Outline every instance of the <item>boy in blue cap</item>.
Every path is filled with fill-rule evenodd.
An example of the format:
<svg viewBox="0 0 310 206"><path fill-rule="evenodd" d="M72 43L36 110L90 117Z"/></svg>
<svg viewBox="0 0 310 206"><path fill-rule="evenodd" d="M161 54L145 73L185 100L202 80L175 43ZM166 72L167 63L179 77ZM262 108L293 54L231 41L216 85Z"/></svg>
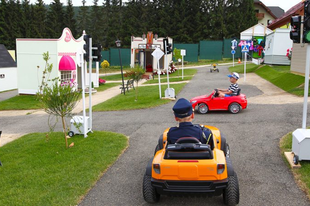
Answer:
<svg viewBox="0 0 310 206"><path fill-rule="evenodd" d="M202 127L195 125L192 124L192 120L194 119L194 115L193 110L191 103L187 100L183 98L180 98L175 104L173 108L174 113L175 117L175 120L179 122L179 126L177 127L171 127L167 135L168 137L168 142L174 144L179 138L184 137L194 137L198 139L201 143L206 144L210 144L212 149L213 149L213 137L212 132L208 129L202 129Z"/></svg>
<svg viewBox="0 0 310 206"><path fill-rule="evenodd" d="M228 89L215 89L215 93L214 93L213 97L217 97L217 96L221 97L225 97L236 96L238 92L239 86L237 83L237 82L239 78L239 74L235 72L227 76L231 78L230 79L231 84Z"/></svg>

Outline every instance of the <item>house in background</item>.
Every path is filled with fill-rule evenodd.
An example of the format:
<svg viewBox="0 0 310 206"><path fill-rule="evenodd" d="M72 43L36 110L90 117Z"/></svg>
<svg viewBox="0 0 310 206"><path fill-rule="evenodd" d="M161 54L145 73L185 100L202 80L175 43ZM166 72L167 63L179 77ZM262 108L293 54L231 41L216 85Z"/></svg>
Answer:
<svg viewBox="0 0 310 206"><path fill-rule="evenodd" d="M280 17L284 14L284 10L282 8L274 6L268 7L263 3L259 0L254 0L254 6L256 14L258 21L257 23L263 24L263 25L267 26L273 22L275 20Z"/></svg>
<svg viewBox="0 0 310 206"><path fill-rule="evenodd" d="M306 47L301 44L292 43L292 40L289 39L290 43L293 45L292 48L291 66L290 70L293 72L303 74L305 73L306 57ZM297 4L291 8L283 15L279 18L277 19L268 26L268 28L274 30L278 28L290 28L290 24L291 18L292 16L303 15L304 15L304 4L302 1ZM286 52L286 50L291 48L288 45L287 48L283 48L283 52L287 53Z"/></svg>
<svg viewBox="0 0 310 206"><path fill-rule="evenodd" d="M3 44L0 44L0 92L5 91L16 89L17 89L17 67L16 62L15 62L6 48Z"/></svg>

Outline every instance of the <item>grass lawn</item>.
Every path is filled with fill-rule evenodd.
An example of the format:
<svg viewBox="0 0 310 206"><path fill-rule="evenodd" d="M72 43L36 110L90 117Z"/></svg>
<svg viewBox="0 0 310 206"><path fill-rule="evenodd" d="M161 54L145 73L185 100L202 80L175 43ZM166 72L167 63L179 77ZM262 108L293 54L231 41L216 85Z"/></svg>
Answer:
<svg viewBox="0 0 310 206"><path fill-rule="evenodd" d="M175 82L186 81L191 80L193 76L184 76L183 80L182 77L173 77L169 78L169 82ZM142 84L153 84L158 83L158 78L154 78L154 80L152 80L152 79L145 82ZM161 78L161 83L166 83L167 81L167 77L165 76L162 78L161 76L160 80Z"/></svg>
<svg viewBox="0 0 310 206"><path fill-rule="evenodd" d="M122 78L121 74L113 74L115 75L110 75L104 76L106 75L100 75L100 78L106 80L106 81L110 80L114 81L118 80L122 80ZM124 80L127 80L128 78L124 76ZM124 74L125 76L125 73Z"/></svg>
<svg viewBox="0 0 310 206"><path fill-rule="evenodd" d="M135 92L134 90L130 90L130 92L126 92L126 95L120 94L115 97L97 105L93 106L93 111L107 111L124 110L141 109L155 107L169 102L172 100L163 99L159 99L159 88L156 84L156 86L145 86L141 87L141 85L138 89L138 99L139 100L135 101ZM183 83L181 84L174 84L170 85L170 87L175 89L175 94L177 95L186 84L187 83ZM162 93L162 97L164 97L164 92L167 87L167 85L162 85L161 89Z"/></svg>
<svg viewBox="0 0 310 206"><path fill-rule="evenodd" d="M278 87L288 92L299 96L303 96L304 90L303 84L305 79L303 76L298 75L291 73L290 72L290 67L288 66L270 66L266 65L255 71L256 74L267 80Z"/></svg>
<svg viewBox="0 0 310 206"><path fill-rule="evenodd" d="M36 99L36 96L34 95L18 95L7 100L1 101L0 104L0 110L21 110L38 109L42 109L42 108L40 104ZM107 84L100 85L99 88L94 88L98 91L103 91L108 89L112 87L120 85L119 83L105 83Z"/></svg>
<svg viewBox="0 0 310 206"><path fill-rule="evenodd" d="M301 168L297 169L291 169L291 170L293 173L297 183L306 193L309 198L310 196L310 162L308 161L301 161L300 164L301 164ZM290 133L280 139L280 148L283 159L286 161L288 167L290 167L284 155L284 152L289 152L291 151L292 143L292 133Z"/></svg>
<svg viewBox="0 0 310 206"><path fill-rule="evenodd" d="M221 63L229 63L233 61L232 58L223 58L223 60L215 60L203 59L199 59L198 62L189 62L185 65L188 66L193 66L206 65L210 65L211 67L211 64L216 63L220 64Z"/></svg>
<svg viewBox="0 0 310 206"><path fill-rule="evenodd" d="M121 84L119 83L107 83L103 84L98 86L100 87L96 88L95 89L99 92L104 91L108 89L113 87L118 86Z"/></svg>
<svg viewBox="0 0 310 206"><path fill-rule="evenodd" d="M16 96L6 100L0 102L0 110L19 110L36 109L40 109L42 108L40 103L36 99L36 95L20 95Z"/></svg>
<svg viewBox="0 0 310 206"><path fill-rule="evenodd" d="M35 133L29 134L6 145L0 148L0 157L3 165L0 169L1 179L0 205L21 205L25 206L42 205L77 205L80 200L89 190L103 174L108 167L116 161L119 156L128 145L128 140L124 135L110 132L97 131L89 134L88 138L83 138L83 136L75 136L69 139L69 143L74 142L75 146L65 150L65 142L63 138L63 133L51 133L49 141L46 141L45 133Z"/></svg>
<svg viewBox="0 0 310 206"><path fill-rule="evenodd" d="M244 64L235 64L235 67L229 67L229 71L231 72L244 73ZM255 71L260 65L258 65L250 63L251 64L247 64L246 67L246 73L250 73Z"/></svg>
<svg viewBox="0 0 310 206"><path fill-rule="evenodd" d="M182 71L181 69L169 75L169 81L171 82L186 81L191 80L193 76L197 73L197 69L184 69L183 73L184 77L182 81ZM155 75L154 77L154 81L153 79L149 80L143 84L149 84L158 83L158 75ZM167 82L167 75L160 75L161 83L163 83Z"/></svg>

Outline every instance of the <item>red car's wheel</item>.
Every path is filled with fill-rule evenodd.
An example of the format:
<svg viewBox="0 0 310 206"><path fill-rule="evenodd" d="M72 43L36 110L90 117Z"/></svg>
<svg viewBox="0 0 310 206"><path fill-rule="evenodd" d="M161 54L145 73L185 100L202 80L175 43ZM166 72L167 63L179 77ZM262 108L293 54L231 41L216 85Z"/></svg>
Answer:
<svg viewBox="0 0 310 206"><path fill-rule="evenodd" d="M236 114L240 112L241 108L239 104L237 103L233 103L229 105L229 111L234 114Z"/></svg>
<svg viewBox="0 0 310 206"><path fill-rule="evenodd" d="M198 106L198 112L202 114L206 114L209 110L208 106L204 103L200 103Z"/></svg>

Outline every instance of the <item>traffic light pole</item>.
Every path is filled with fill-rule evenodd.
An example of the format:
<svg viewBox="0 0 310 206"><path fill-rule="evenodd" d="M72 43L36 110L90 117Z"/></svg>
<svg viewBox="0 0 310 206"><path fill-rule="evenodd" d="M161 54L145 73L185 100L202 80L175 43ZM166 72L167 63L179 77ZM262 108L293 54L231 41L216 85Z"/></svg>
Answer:
<svg viewBox="0 0 310 206"><path fill-rule="evenodd" d="M92 85L91 87L92 83L91 79L92 71L92 38L89 38L89 63L88 61L89 67L89 128L92 133Z"/></svg>
<svg viewBox="0 0 310 206"><path fill-rule="evenodd" d="M304 93L304 97L303 112L303 117L302 128L305 129L306 129L307 113L308 100L309 82L309 77L310 71L309 73L310 67L310 44L307 44L306 62L305 75Z"/></svg>

